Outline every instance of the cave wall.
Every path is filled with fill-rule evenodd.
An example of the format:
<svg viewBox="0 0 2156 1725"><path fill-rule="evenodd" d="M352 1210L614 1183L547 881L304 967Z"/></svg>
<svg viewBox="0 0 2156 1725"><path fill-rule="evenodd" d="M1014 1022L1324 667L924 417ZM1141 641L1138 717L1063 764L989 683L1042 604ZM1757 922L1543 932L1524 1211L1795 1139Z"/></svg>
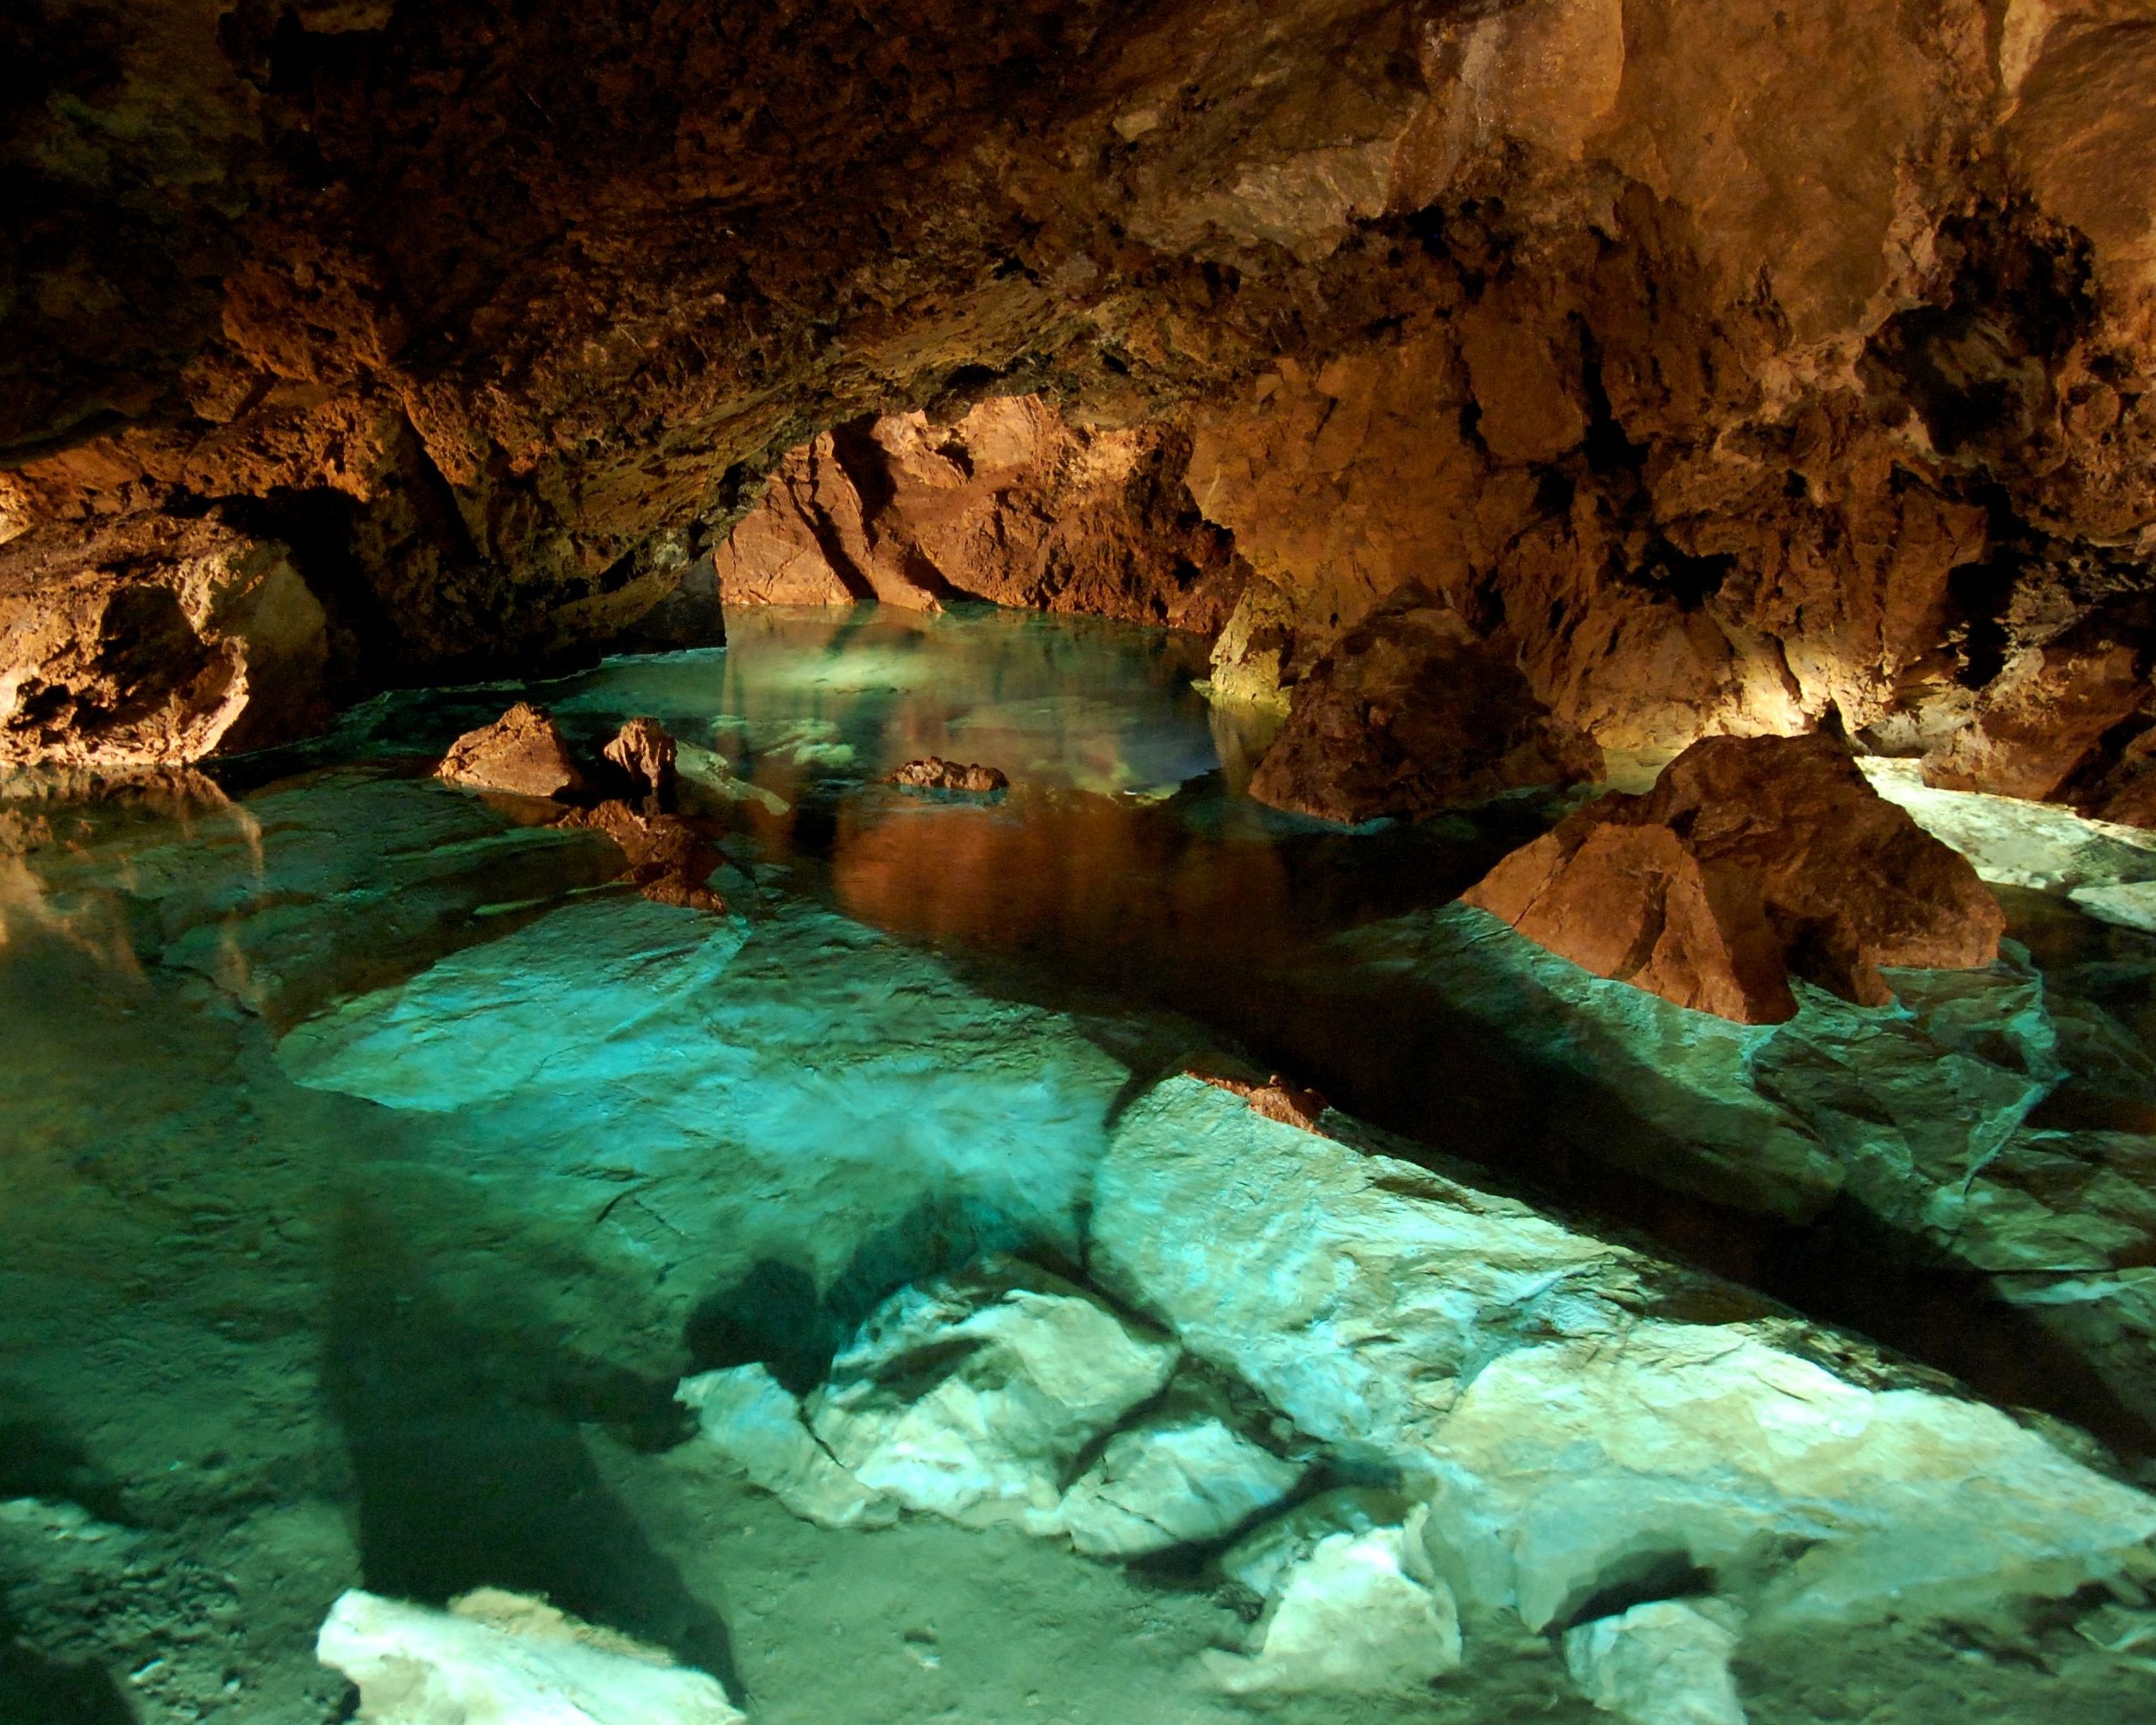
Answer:
<svg viewBox="0 0 2156 1725"><path fill-rule="evenodd" d="M115 726L179 758L316 723L321 702L397 680L542 666L617 643L702 568L743 602L781 566L827 597L925 603L956 593L1216 628L1222 689L1272 697L1401 582L1420 580L1515 651L1538 694L1610 748L1666 748L1704 731L1828 729L1933 762L1942 780L2127 810L2147 679L2156 498L2156 6L2151 0L1871 0L1680 8L1671 0L1120 0L735 6L39 0L10 14L0 139L27 216L0 239L0 751L85 758ZM199 722L216 691L157 663L245 661L251 622L187 607L200 562L158 547L212 531L231 561L288 564L320 607L323 687L301 699L290 645L262 644L255 718L235 731ZM84 592L166 591L90 618ZM162 648L97 643L154 617Z"/></svg>

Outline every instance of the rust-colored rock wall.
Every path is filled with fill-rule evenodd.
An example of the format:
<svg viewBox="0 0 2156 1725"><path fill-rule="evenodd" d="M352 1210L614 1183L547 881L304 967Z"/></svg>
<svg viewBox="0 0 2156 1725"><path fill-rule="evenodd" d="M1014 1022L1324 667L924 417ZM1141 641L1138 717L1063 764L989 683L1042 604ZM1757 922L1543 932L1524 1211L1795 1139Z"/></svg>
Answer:
<svg viewBox="0 0 2156 1725"><path fill-rule="evenodd" d="M2109 782L2140 728L2156 500L2156 172L2153 0L1866 0L1679 8L1675 0L896 0L874 13L804 4L504 9L486 3L28 0L0 27L16 76L0 98L0 159L23 210L0 239L0 525L61 588L117 523L185 521L281 546L324 615L335 697L385 680L540 664L620 642L716 580L735 599L983 597L1221 629L1218 687L1257 695L1291 684L1395 586L1420 581L1514 651L1537 697L1608 747L1674 747L1705 732L1834 729L1988 786ZM2103 701L2051 700L2028 670L2100 637L2118 651Z"/></svg>

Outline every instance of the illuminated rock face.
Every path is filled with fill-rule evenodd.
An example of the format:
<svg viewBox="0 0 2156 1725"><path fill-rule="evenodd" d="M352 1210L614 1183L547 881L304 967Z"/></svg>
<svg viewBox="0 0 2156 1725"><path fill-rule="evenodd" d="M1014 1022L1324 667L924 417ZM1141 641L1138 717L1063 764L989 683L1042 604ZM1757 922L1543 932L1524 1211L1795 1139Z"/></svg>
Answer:
<svg viewBox="0 0 2156 1725"><path fill-rule="evenodd" d="M1275 699L1394 590L1414 580L1513 642L1535 698L1613 749L1829 724L1915 753L1978 726L1941 766L1995 789L2111 768L2138 724L2156 439L2145 7L1849 4L1815 16L1744 0L1703 22L1672 0L1535 0L1454 17L1394 0L905 1L885 12L630 15L613 4L507 21L479 3L299 6L285 25L172 3L29 9L9 49L43 79L0 144L22 207L0 364L0 533L53 593L101 535L207 522L282 546L339 647L315 676L338 699L392 679L541 664L648 633L679 643L693 601L940 604L961 595L1225 630L1219 687ZM92 595L40 664L154 657L174 687L197 674L184 635ZM57 756L119 761L129 747L83 705L23 745ZM189 724L158 746L191 756L238 739ZM264 722L304 729L304 700L279 695Z"/></svg>
<svg viewBox="0 0 2156 1725"><path fill-rule="evenodd" d="M1783 1023L1796 1014L1792 974L1861 1005L1888 1005L1893 997L1879 968L1977 969L1995 960L2006 918L1970 863L1876 793L1840 743L1816 736L1799 738L1708 738L1681 755L1645 796L1612 795L1589 805L1500 864L1462 900L1500 917L1530 938L1599 975L1626 982L1677 1003L1745 1023Z"/></svg>

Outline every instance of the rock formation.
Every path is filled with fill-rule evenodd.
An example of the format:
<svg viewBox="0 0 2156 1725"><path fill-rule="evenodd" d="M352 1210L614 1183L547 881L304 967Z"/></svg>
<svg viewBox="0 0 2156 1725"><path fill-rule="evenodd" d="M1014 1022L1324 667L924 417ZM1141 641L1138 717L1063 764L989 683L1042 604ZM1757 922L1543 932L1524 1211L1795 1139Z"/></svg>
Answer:
<svg viewBox="0 0 2156 1725"><path fill-rule="evenodd" d="M1601 777L1601 752L1589 737L1544 706L1499 644L1477 641L1464 619L1418 585L1405 585L1337 642L1295 687L1290 718L1250 781L1250 795L1284 810L1348 825L1388 815L1411 819L1525 787L1567 784Z"/></svg>
<svg viewBox="0 0 2156 1725"><path fill-rule="evenodd" d="M585 780L550 714L529 702L517 702L497 721L458 737L436 768L437 775L448 782L474 789L552 800L581 789Z"/></svg>
<svg viewBox="0 0 2156 1725"><path fill-rule="evenodd" d="M843 9L504 14L478 3L193 7L30 0L4 28L22 79L0 110L0 159L18 193L0 339L0 604L34 590L37 623L4 622L9 751L98 762L249 746L226 713L243 637L257 736L304 730L321 705L396 681L533 668L640 638L674 642L711 598L932 604L962 594L1222 630L1217 687L1276 699L1404 581L1420 582L1512 650L1536 699L1610 749L1827 726L1977 785L2103 778L2139 727L2156 501L2156 269L2150 254L2156 16L2145 3L1900 7L1871 0L1815 16L1745 0L1702 22L1667 0L1522 0L1463 11L1401 0L902 1L872 21ZM269 635L191 600L172 559L249 557L290 564ZM229 534L231 549L158 549Z"/></svg>
<svg viewBox="0 0 2156 1725"><path fill-rule="evenodd" d="M675 814L638 810L618 800L608 800L592 808L572 811L555 824L565 828L586 828L603 832L618 846L629 862L624 878L654 902L715 913L727 909L723 896L709 886L710 878L724 859L693 823Z"/></svg>
<svg viewBox="0 0 2156 1725"><path fill-rule="evenodd" d="M676 772L677 746L674 738L654 719L641 716L630 718L603 750L604 759L626 775L639 794L661 795L672 787Z"/></svg>
<svg viewBox="0 0 2156 1725"><path fill-rule="evenodd" d="M1818 737L1704 739L1677 757L1645 796L1610 795L1585 807L1502 862L1463 898L1595 975L1622 980L1672 1001L1745 1023L1781 1023L1796 1014L1789 978L1796 975L1858 1005L1886 1005L1894 999L1880 967L1971 969L1996 960L2006 918L1969 862L1875 792L1839 742Z"/></svg>
<svg viewBox="0 0 2156 1725"><path fill-rule="evenodd" d="M991 794L1006 790L1010 781L1000 769L975 763L957 763L934 756L906 762L887 776L886 781L903 788Z"/></svg>

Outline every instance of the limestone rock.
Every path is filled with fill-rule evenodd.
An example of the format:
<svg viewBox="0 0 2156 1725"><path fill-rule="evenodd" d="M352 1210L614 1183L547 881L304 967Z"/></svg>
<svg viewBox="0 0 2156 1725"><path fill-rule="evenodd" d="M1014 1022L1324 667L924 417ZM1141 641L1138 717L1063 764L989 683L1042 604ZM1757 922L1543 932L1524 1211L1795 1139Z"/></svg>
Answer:
<svg viewBox="0 0 2156 1725"><path fill-rule="evenodd" d="M1311 1555L1321 1541L1340 1534L1360 1535L1379 1528L1404 1527L1413 1507L1410 1500L1400 1492L1382 1489L1350 1487L1324 1492L1256 1527L1221 1555L1219 1565L1222 1573L1266 1601L1275 1596L1286 1575Z"/></svg>
<svg viewBox="0 0 2156 1725"><path fill-rule="evenodd" d="M1662 1600L1635 1606L1621 1615L1580 1624L1567 1631L1563 1643L1567 1666L1583 1693L1599 1709L1635 1725L1745 1725L1745 1716L1728 1666L1739 1639L1731 1629L1683 1600Z"/></svg>
<svg viewBox="0 0 2156 1725"><path fill-rule="evenodd" d="M443 1613L353 1590L340 1596L322 1627L317 1649L321 1662L342 1672L360 1688L360 1719L372 1725L463 1725L481 1718L529 1722L529 1725L739 1725L744 1716L730 1705L718 1682L701 1672L678 1666L663 1653L586 1624L536 1599L489 1589L465 1595Z"/></svg>
<svg viewBox="0 0 2156 1725"><path fill-rule="evenodd" d="M104 528L78 543L35 532L0 546L0 760L122 770L171 766L289 740L320 727L330 712L325 614L281 543L257 539L213 520L133 520Z"/></svg>
<svg viewBox="0 0 2156 1725"><path fill-rule="evenodd" d="M1286 1497L1303 1477L1304 1466L1276 1457L1214 1418L1175 1425L1143 1427L1112 1437L1098 1461L1066 1491L1055 1520L1079 1551L1093 1556L1133 1557L1224 1538Z"/></svg>
<svg viewBox="0 0 2156 1725"><path fill-rule="evenodd" d="M436 771L446 781L474 789L552 799L580 789L584 781L552 717L542 707L519 701L492 724L464 734L454 741Z"/></svg>
<svg viewBox="0 0 2156 1725"><path fill-rule="evenodd" d="M654 902L715 913L725 911L724 897L709 886L710 878L723 859L700 831L688 820L672 814L641 812L618 800L610 800L592 809L573 811L555 824L565 828L597 830L613 840L629 860L627 879Z"/></svg>
<svg viewBox="0 0 2156 1725"><path fill-rule="evenodd" d="M653 718L637 716L628 720L604 749L605 758L628 775L641 794L661 794L670 788L675 777L677 746L674 739Z"/></svg>
<svg viewBox="0 0 2156 1725"><path fill-rule="evenodd" d="M799 1399L778 1383L761 1364L701 1374L681 1382L676 1398L697 1414L702 1435L740 1466L751 1480L779 1498L793 1513L827 1528L886 1525L896 1519L897 1506L890 1498L868 1490L838 1465L806 1427Z"/></svg>
<svg viewBox="0 0 2156 1725"><path fill-rule="evenodd" d="M2023 652L1983 692L1972 724L1924 760L1924 781L1939 788L2044 800L2061 794L2105 733L2139 710L2151 693L2136 644L2101 630L2084 630L2042 648Z"/></svg>
<svg viewBox="0 0 2156 1725"><path fill-rule="evenodd" d="M1413 1692L1458 1666L1463 1651L1456 1604L1446 1584L1430 1572L1417 1542L1399 1527L1332 1534L1282 1576L1276 1594L1258 1628L1256 1653L1247 1659L1213 1651L1204 1661L1220 1687L1238 1695L1277 1691Z"/></svg>
<svg viewBox="0 0 2156 1725"><path fill-rule="evenodd" d="M999 768L978 764L962 764L934 756L906 762L887 775L886 781L904 788L992 794L1006 790L1010 781Z"/></svg>
<svg viewBox="0 0 2156 1725"><path fill-rule="evenodd" d="M1349 825L1384 815L1418 819L1450 806L1483 800L1507 790L1601 778L1601 755L1591 739L1547 711L1499 646L1476 640L1463 619L1428 592L1410 585L1344 636L1295 688L1289 720L1250 780L1250 795L1277 807Z"/></svg>
<svg viewBox="0 0 2156 1725"><path fill-rule="evenodd" d="M1179 1353L1172 1343L1138 1333L1099 1300L1061 1279L1013 1260L993 1260L964 1275L900 1290L868 1318L852 1344L833 1361L829 1382L810 1399L810 1426L833 1456L870 1490L887 1494L907 1508L976 1523L1056 1509L1066 1471L1085 1446L1165 1384Z"/></svg>
<svg viewBox="0 0 2156 1725"><path fill-rule="evenodd" d="M1859 1004L1883 1005L1893 999L1880 967L1975 969L1996 960L2005 916L1969 864L1875 793L1839 743L1819 737L1707 739L1684 752L1644 796L1612 795L1580 811L1501 863L1463 899L1596 975L1616 978L1683 1005L1745 1023L1786 1022L1797 1010L1787 979L1793 973Z"/></svg>

